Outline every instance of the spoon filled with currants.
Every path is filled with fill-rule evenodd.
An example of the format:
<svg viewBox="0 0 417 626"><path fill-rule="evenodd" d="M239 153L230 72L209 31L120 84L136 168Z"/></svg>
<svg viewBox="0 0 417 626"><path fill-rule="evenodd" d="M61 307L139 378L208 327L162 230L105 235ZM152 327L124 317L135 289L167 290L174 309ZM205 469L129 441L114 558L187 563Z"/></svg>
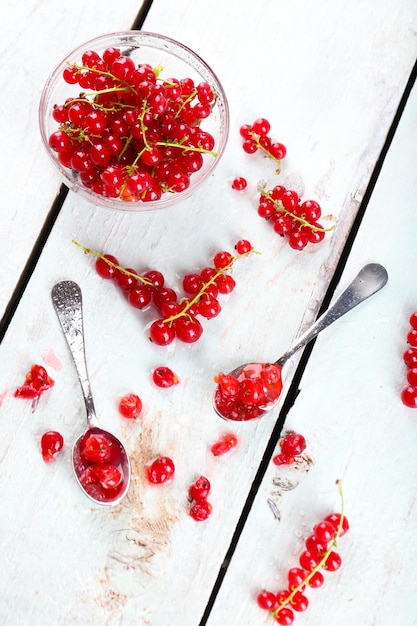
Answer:
<svg viewBox="0 0 417 626"><path fill-rule="evenodd" d="M278 360L273 363L248 363L241 365L229 373L219 373L216 379L217 385L214 395L213 404L215 410L220 417L232 421L248 421L259 418L267 413L278 403L282 389L282 369L284 365L291 357L331 324L349 311L384 287L388 279L387 271L381 264L371 263L364 266L331 306L315 322Z"/></svg>
<svg viewBox="0 0 417 626"><path fill-rule="evenodd" d="M114 505L120 502L127 492L129 487L131 474L129 458L123 444L112 434L99 428L92 396L86 363L83 325L82 296L80 287L74 281L63 281L56 284L52 290L52 302L71 352L82 390L87 414L87 429L75 442L72 453L72 462L75 475L80 487L89 498L95 502L104 505Z"/></svg>

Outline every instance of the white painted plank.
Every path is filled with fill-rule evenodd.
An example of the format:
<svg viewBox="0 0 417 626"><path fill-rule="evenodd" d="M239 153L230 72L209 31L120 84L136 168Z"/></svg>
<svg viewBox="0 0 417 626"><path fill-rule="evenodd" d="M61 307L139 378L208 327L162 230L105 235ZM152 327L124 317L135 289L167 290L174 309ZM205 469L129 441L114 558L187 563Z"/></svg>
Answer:
<svg viewBox="0 0 417 626"><path fill-rule="evenodd" d="M301 391L287 419L286 428L301 432L307 439L307 452L315 460L308 476L293 491L282 494L278 501L282 522L275 521L266 502L276 488L271 481L282 472L271 463L266 474L209 621L210 626L229 622L232 615L236 624L268 623L255 603L256 594L265 587L276 591L285 586L288 567L296 566L305 539L318 520L340 506L335 479L343 481L350 532L339 540L339 550L344 562L338 573L327 573L324 587L309 592L310 608L295 621L303 625L328 624L368 624L414 626L417 613L416 591L415 488L417 477L415 412L401 404L400 391L406 384L406 368L402 359L409 327L408 318L417 308L417 292L413 274L417 260L412 226L417 185L417 180L411 164L417 158L417 92L414 88L372 197L341 281L341 286L364 263L374 259L384 264L389 273L389 282L382 292L319 337L300 385Z"/></svg>
<svg viewBox="0 0 417 626"><path fill-rule="evenodd" d="M227 427L215 416L210 405L215 373L254 356L267 359L277 356L315 314L342 247L415 58L416 42L410 25L416 22L415 6L404 0L399 7L382 10L372 1L361 5L361 14L325 2L309 17L301 3L283 6L275 24L276 3L264 2L264 18L253 29L250 48L241 36L253 23L252 7L238 3L212 3L213 20L201 30L202 3L169 4L155 1L145 26L184 41L209 61L226 85L232 112L232 132L227 152L211 180L193 198L164 214L124 215L92 209L71 192L1 347L0 376L2 394L6 394L0 409L1 492L10 504L1 522L2 552L10 567L0 577L0 613L3 623L120 624L163 626L194 626L200 619L272 429L274 416L248 428L234 429L241 438L239 451L228 459L212 459L207 448ZM118 255L120 262L139 268L154 267L165 270L168 282L178 287L179 273L204 266L216 250L230 247L242 236L250 239L262 255L241 261L235 272L237 291L224 301L224 312L208 324L199 345L157 349L148 343L142 316L129 309L114 287L96 277L90 261L70 243L73 237L90 247ZM69 469L69 447L83 425L83 409L75 373L50 302L51 285L64 277L78 281L84 291L87 354L94 395L102 424L125 440L133 459L134 477L130 499L111 513L91 506L76 486ZM325 213L337 219L337 229L321 246L298 254L288 249L257 216L254 207L256 182L270 173L270 165L242 154L237 126L260 115L269 116L276 136L287 144L289 155L281 179L302 181L307 197L319 197ZM35 413L10 395L29 365L53 349L63 368L54 372L57 384ZM186 491L189 483L200 473L208 474L213 484L213 515L207 524L196 525L187 515ZM169 488L154 490L143 479L143 465L157 453L171 454L177 465L177 477ZM43 429L58 426L69 446L54 467L45 467L39 455L38 438ZM143 421L135 425L121 421L115 405L122 392L135 390L143 396L145 407ZM174 367L182 383L165 395L149 385L150 368L162 363ZM248 194L238 195L229 188L233 175L244 174L252 184ZM293 61L270 60L272 38L281 42L276 58ZM375 49L380 56L389 40L389 52L375 71ZM267 80L277 68L280 84L269 91ZM250 89L241 89L250 67ZM21 497L27 488L31 476L28 502ZM237 623L231 610L225 623ZM377 22L367 19L379 8ZM178 259L178 241L183 251Z"/></svg>
<svg viewBox="0 0 417 626"><path fill-rule="evenodd" d="M111 3L103 3L96 0L86 3L81 0L74 0L70 7L63 8L61 4L50 0L41 0L31 3L23 3L4 0L1 10L0 31L0 61L3 68L3 79L7 89L7 97L0 105L0 122L2 141L2 165L3 177L0 237L3 256L0 290L0 317L2 315L50 208L59 190L61 181L51 164L42 144L38 124L38 106L43 86L52 70L70 50L90 39L105 33L130 28L142 4L137 0L124 0L118 3L116 11Z"/></svg>

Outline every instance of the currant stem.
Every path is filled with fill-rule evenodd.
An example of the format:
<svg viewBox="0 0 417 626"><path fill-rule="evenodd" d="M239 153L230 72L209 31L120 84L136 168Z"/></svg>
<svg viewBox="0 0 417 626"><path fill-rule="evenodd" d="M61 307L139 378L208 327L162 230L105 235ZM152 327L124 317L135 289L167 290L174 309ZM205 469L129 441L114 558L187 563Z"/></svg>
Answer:
<svg viewBox="0 0 417 626"><path fill-rule="evenodd" d="M257 134L253 132L249 133L256 144L258 148L259 149L263 151L268 157L277 163L277 168L275 173L278 174L281 172L281 160L276 158L275 156L271 154L269 150L262 145L259 140L259 138Z"/></svg>
<svg viewBox="0 0 417 626"><path fill-rule="evenodd" d="M102 254L84 246L75 240L73 238L72 243L81 249L84 253L89 254L101 259L110 266L114 268L127 275L135 278L144 284L149 286L153 286L152 281L140 275L130 271L125 268L124 267L114 263L108 259Z"/></svg>
<svg viewBox="0 0 417 626"><path fill-rule="evenodd" d="M341 500L340 517L335 536L329 548L327 549L319 563L312 569L302 582L294 588L292 590L288 597L280 603L280 604L275 610L270 612L272 617L275 617L281 610L284 607L291 603L297 593L303 589L309 582L316 572L320 570L325 564L330 554L338 544L338 540L343 528L345 502L344 501L344 496L341 479L336 481L338 487L339 493Z"/></svg>
<svg viewBox="0 0 417 626"><path fill-rule="evenodd" d="M324 228L318 227L312 224L302 217L294 214L283 206L279 200L275 200L264 188L260 188L261 195L272 202L277 211L285 214L290 216L292 220L299 222L301 225L311 229L314 232L321 232L325 233L334 230L335 226L334 225L326 229Z"/></svg>

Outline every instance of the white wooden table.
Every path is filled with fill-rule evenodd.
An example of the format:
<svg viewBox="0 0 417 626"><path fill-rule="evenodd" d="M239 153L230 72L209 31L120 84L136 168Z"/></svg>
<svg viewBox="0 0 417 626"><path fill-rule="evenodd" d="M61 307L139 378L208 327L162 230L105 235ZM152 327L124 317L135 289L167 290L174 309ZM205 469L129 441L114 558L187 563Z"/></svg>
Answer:
<svg viewBox="0 0 417 626"><path fill-rule="evenodd" d="M337 3L321 0L315 4L237 1L204 3L197 0L107 3L74 1L66 9L51 0L22 4L7 1L2 8L0 57L5 81L1 104L2 168L0 406L1 569L0 580L0 623L6 625L240 626L275 623L256 603L256 594L265 587L275 591L285 586L287 568L295 566L305 538L319 519L340 507L336 479L343 482L350 532L340 540L341 569L327 576L323 588L309 591L310 607L295 617L300 626L363 624L414 626L417 622L417 561L415 493L417 481L417 414L400 403L406 372L403 360L409 315L417 309L415 223L417 136L417 92L413 85L417 47L417 6L410 0ZM126 214L99 209L64 189L43 148L37 124L38 99L49 72L68 50L97 35L133 27L173 37L196 51L217 73L227 92L231 114L228 148L211 179L192 197L161 213ZM94 249L116 255L123 265L160 268L175 287L183 269L204 267L218 249L230 249L238 238L248 238L262 254L243 260L233 273L238 286L197 344L159 348L149 343L143 320L112 286L95 275L93 262L70 243L73 238ZM386 267L390 278L385 289L319 336L311 350L292 359L280 407L262 420L231 426L216 416L211 405L215 374L251 359L270 360L276 358L365 263L377 261ZM132 484L126 501L114 508L94 506L77 487L70 465L70 446L84 426L85 413L78 380L50 301L51 286L63 278L77 281L83 290L87 357L92 387L101 425L122 438L132 458ZM243 154L238 128L260 116L270 119L273 135L289 149L279 179L319 201L334 230L318 245L295 253L256 213L256 185L271 169L264 160ZM277 488L281 470L271 462L283 428L303 433L311 462L308 473L292 474L297 486L288 492ZM44 364L56 382L32 414L30 404L12 396L32 363ZM202 473L211 480L213 512L207 522L197 523L188 516L187 486ZM160 489L144 480L144 466L159 453L172 457L177 465L174 481ZM67 443L54 464L43 463L38 444L42 432L59 429ZM144 401L143 417L133 423L118 415L117 400L129 390L138 393ZM171 366L182 380L174 389L160 390L150 384L150 370L161 364ZM230 429L239 437L239 447L231 456L213 458L209 445ZM251 184L243 195L230 189L234 176L245 176ZM267 500L275 501L281 520L277 521Z"/></svg>

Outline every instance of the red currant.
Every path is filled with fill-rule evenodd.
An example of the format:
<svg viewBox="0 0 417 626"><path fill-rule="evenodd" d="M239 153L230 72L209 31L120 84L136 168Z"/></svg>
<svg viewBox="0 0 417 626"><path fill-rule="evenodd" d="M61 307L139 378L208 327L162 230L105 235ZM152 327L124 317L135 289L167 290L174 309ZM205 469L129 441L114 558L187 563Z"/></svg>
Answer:
<svg viewBox="0 0 417 626"><path fill-rule="evenodd" d="M110 461L112 452L111 449L112 444L104 435L98 434L89 434L85 440L81 452L82 457L87 461L94 463L105 463Z"/></svg>
<svg viewBox="0 0 417 626"><path fill-rule="evenodd" d="M179 379L175 373L168 367L164 366L160 366L155 369L152 374L152 378L154 383L159 387L165 388L170 387L179 383Z"/></svg>
<svg viewBox="0 0 417 626"><path fill-rule="evenodd" d="M121 414L123 416L130 419L135 419L141 414L143 405L141 400L138 395L132 393L128 393L121 398L119 402L119 411Z"/></svg>
<svg viewBox="0 0 417 626"><path fill-rule="evenodd" d="M175 468L173 461L168 457L165 456L156 458L147 468L147 473L148 481L153 484L162 484L167 482L171 480L174 476Z"/></svg>
<svg viewBox="0 0 417 626"><path fill-rule="evenodd" d="M272 611L276 608L278 603L275 594L270 591L264 590L257 595L257 602L259 607L264 610Z"/></svg>
<svg viewBox="0 0 417 626"><path fill-rule="evenodd" d="M200 476L189 488L189 496L191 500L200 501L204 500L208 497L211 487L209 480L205 476Z"/></svg>
<svg viewBox="0 0 417 626"><path fill-rule="evenodd" d="M247 188L247 181L246 179L242 177L238 177L233 180L232 185L233 190L242 191Z"/></svg>
<svg viewBox="0 0 417 626"><path fill-rule="evenodd" d="M198 501L193 504L190 509L189 513L192 518L196 521L204 521L208 518L212 511L212 505L206 500L201 500L203 501Z"/></svg>
<svg viewBox="0 0 417 626"><path fill-rule="evenodd" d="M94 473L98 481L103 488L107 490L116 488L121 485L123 479L123 475L119 468L111 464L102 463L104 464L94 464L93 469Z"/></svg>
<svg viewBox="0 0 417 626"><path fill-rule="evenodd" d="M43 460L46 462L50 462L54 460L56 454L62 450L64 444L64 440L62 436L59 432L55 431L47 431L42 435L41 440L41 449Z"/></svg>
<svg viewBox="0 0 417 626"><path fill-rule="evenodd" d="M290 433L283 438L280 442L281 451L285 455L289 457L296 456L300 455L305 450L306 446L306 442L304 437L300 434L294 433Z"/></svg>
<svg viewBox="0 0 417 626"><path fill-rule="evenodd" d="M401 399L404 405L410 408L417 408L417 388L413 386L409 385L402 390L401 395Z"/></svg>

